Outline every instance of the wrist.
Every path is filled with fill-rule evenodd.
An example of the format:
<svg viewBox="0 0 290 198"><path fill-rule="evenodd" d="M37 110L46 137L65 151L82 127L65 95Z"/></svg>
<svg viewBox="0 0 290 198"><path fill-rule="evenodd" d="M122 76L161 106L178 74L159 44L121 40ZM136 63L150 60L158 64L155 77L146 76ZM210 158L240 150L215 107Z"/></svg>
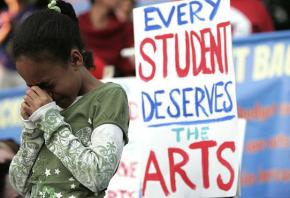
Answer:
<svg viewBox="0 0 290 198"><path fill-rule="evenodd" d="M33 123L34 123L40 120L44 119L45 114L50 110L53 109L58 110L56 103L54 101L52 102L51 102L39 108L30 116L28 120L32 122Z"/></svg>
<svg viewBox="0 0 290 198"><path fill-rule="evenodd" d="M31 129L32 130L36 128L35 124L31 121L28 119L29 120L22 118L24 117L21 117L23 126L25 127L23 128Z"/></svg>

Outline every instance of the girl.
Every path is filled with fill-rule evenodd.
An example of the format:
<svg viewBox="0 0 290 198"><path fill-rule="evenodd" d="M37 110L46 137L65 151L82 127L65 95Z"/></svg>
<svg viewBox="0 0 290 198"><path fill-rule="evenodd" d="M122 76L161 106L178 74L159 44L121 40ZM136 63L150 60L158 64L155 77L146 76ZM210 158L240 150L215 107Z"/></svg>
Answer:
<svg viewBox="0 0 290 198"><path fill-rule="evenodd" d="M21 25L14 38L14 54L17 70L29 86L20 109L24 122L21 145L19 151L12 161L10 168L10 180L16 190L29 197L67 197L71 198L78 197L82 198L89 197L103 197L110 180L116 171L124 144L128 142L127 133L129 120L127 98L125 93L121 87L112 83L102 83L91 76L87 68L91 67L92 60L81 42L76 15L71 5L62 1L52 2L48 5L50 9L37 12L32 15Z"/></svg>

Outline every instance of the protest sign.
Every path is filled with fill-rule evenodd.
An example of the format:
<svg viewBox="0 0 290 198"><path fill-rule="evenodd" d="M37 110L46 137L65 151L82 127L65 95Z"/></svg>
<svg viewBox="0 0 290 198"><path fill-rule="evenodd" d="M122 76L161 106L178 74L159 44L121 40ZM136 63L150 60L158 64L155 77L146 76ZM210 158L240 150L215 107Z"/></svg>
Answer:
<svg viewBox="0 0 290 198"><path fill-rule="evenodd" d="M230 8L230 0L214 0L196 1L181 1L143 7L134 9L134 24L136 71L138 80L140 84L139 98L140 114L140 126L147 129L143 136L143 153L141 163L141 193L143 197L219 197L234 196L237 191L239 168L238 132L236 98L234 71L232 57L231 34L228 12Z"/></svg>

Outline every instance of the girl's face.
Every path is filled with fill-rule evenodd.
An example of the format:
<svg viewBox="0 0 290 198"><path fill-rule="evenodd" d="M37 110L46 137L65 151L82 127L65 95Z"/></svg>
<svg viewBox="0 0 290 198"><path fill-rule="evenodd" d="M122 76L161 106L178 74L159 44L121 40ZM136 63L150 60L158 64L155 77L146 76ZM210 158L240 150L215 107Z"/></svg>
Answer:
<svg viewBox="0 0 290 198"><path fill-rule="evenodd" d="M37 61L37 62L30 58L25 56L20 56L16 61L16 67L18 72L26 82L27 86L37 86L44 90L51 96L58 106L63 108L67 108L75 100L79 93L81 88L81 79L78 68L73 66L70 62L66 64L61 62L41 60L43 61Z"/></svg>

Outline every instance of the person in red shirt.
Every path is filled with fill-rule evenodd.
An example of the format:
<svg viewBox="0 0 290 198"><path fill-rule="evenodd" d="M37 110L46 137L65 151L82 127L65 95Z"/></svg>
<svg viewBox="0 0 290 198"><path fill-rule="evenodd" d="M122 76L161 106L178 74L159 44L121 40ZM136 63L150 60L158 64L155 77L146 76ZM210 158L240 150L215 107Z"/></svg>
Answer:
<svg viewBox="0 0 290 198"><path fill-rule="evenodd" d="M261 0L232 0L230 1L231 5L231 11L230 15L231 15L230 19L232 24L232 29L233 35L234 37L241 36L246 36L252 34L252 33L269 32L274 30L274 27L272 19L265 6Z"/></svg>
<svg viewBox="0 0 290 198"><path fill-rule="evenodd" d="M131 76L135 74L135 68L133 63L128 58L122 57L121 52L124 49L134 47L133 26L132 22L128 21L119 21L114 13L114 11L120 0L91 0L92 4L90 11L80 15L79 20L80 29L82 37L87 49L93 52L93 55L95 59L96 67L96 71L92 73L98 78L102 78L102 74L104 69L108 64L114 67L114 77L118 77Z"/></svg>

